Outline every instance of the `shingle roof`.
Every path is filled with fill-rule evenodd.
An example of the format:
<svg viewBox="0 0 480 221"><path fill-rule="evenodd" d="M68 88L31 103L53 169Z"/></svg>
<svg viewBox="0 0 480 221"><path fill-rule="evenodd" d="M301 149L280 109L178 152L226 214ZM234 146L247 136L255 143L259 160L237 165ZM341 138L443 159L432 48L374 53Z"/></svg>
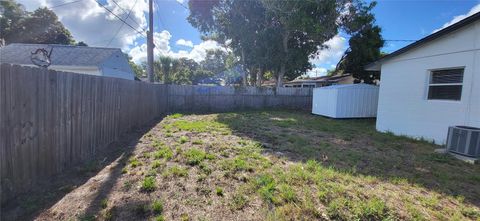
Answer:
<svg viewBox="0 0 480 221"><path fill-rule="evenodd" d="M364 68L367 70L374 68L376 65L380 64L384 61L404 53L414 48L416 48L428 42L432 41L457 30L479 20L480 20L480 12L478 12L464 19L449 26L438 31L419 40L400 49L383 57L376 61L366 65Z"/></svg>
<svg viewBox="0 0 480 221"><path fill-rule="evenodd" d="M351 76L351 74L344 74L344 75L326 76L316 77L312 78L300 79L295 79L291 81L283 83L286 84L300 83L325 82L337 82L343 79Z"/></svg>
<svg viewBox="0 0 480 221"><path fill-rule="evenodd" d="M40 48L44 48L49 52L52 47L53 49L51 56L51 64L54 65L77 66L98 66L105 60L117 52L122 50L115 48L101 48L97 47L75 46L48 44L26 44L14 43L0 48L0 63L25 64L32 64L30 57L31 53Z"/></svg>

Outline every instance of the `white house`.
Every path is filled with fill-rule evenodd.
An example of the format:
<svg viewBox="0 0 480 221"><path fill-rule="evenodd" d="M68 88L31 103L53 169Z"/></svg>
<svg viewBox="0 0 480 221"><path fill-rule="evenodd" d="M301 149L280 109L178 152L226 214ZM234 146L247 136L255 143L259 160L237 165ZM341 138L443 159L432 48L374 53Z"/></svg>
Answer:
<svg viewBox="0 0 480 221"><path fill-rule="evenodd" d="M128 62L127 58L119 48L104 48L96 47L76 46L49 44L24 44L14 43L0 48L0 63L6 63L17 64L25 66L35 66L31 59L31 53L36 51L38 49L44 49L49 52L51 51L50 58L51 64L48 68L53 70L70 72L93 75L121 78L130 80L134 80L134 74Z"/></svg>
<svg viewBox="0 0 480 221"><path fill-rule="evenodd" d="M462 125L480 128L480 13L477 13L399 50L392 53L373 63L366 66L366 70L381 71L381 78L376 128L380 131L389 131L399 135L405 135L417 138L423 138L441 144L446 142L448 127L454 125Z"/></svg>

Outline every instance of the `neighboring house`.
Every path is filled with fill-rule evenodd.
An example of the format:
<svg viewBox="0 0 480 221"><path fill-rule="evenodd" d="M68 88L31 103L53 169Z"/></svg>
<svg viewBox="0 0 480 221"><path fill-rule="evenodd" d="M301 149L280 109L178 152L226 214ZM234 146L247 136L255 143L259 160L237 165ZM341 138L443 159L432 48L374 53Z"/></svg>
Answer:
<svg viewBox="0 0 480 221"><path fill-rule="evenodd" d="M24 66L37 66L31 62L31 53L42 48L49 52L52 50L50 57L51 65L47 68L53 70L93 75L121 78L130 80L134 80L134 73L129 64L127 58L119 48L104 48L96 47L76 46L49 44L22 44L14 43L0 48L0 63L7 63L16 64Z"/></svg>
<svg viewBox="0 0 480 221"><path fill-rule="evenodd" d="M380 131L389 131L397 134L430 140L440 144L446 143L448 126L462 125L480 128L480 12L432 34L416 42L390 54L375 62L366 66L366 70L381 71L381 80L376 128Z"/></svg>
<svg viewBox="0 0 480 221"><path fill-rule="evenodd" d="M340 84L353 84L354 79L351 74L347 74L343 75L326 76L318 77L301 79L297 79L287 82L284 83L284 87L293 87L310 88L321 87Z"/></svg>

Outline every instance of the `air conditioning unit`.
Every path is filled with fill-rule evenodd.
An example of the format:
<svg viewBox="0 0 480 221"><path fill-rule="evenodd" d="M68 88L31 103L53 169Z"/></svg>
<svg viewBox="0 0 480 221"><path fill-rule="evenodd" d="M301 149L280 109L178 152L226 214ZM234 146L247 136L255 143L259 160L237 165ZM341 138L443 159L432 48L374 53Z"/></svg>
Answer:
<svg viewBox="0 0 480 221"><path fill-rule="evenodd" d="M480 156L480 128L471 127L465 126L451 126L448 131L447 144L447 150L454 153L470 157L479 158Z"/></svg>

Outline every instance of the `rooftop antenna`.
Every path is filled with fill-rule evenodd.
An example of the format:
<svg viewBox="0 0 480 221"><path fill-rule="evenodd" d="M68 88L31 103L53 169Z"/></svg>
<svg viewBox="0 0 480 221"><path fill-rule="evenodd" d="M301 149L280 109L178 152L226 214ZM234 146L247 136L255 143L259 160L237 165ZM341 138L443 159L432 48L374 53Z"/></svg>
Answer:
<svg viewBox="0 0 480 221"><path fill-rule="evenodd" d="M31 59L32 63L40 67L46 68L50 66L51 65L51 61L50 57L53 50L53 47L52 47L49 53L46 49L42 48L39 48L37 49L33 52L31 52L30 59Z"/></svg>

